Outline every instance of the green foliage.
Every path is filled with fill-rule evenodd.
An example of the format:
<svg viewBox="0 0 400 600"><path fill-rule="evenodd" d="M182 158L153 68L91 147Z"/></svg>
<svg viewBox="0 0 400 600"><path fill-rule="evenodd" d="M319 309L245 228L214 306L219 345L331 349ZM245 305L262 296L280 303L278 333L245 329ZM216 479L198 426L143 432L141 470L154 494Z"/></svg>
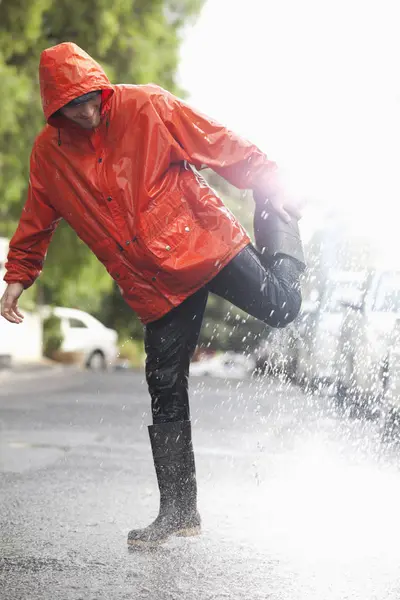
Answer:
<svg viewBox="0 0 400 600"><path fill-rule="evenodd" d="M45 356L51 358L54 352L58 351L60 349L63 342L63 337L61 329L61 322L59 318L53 314L52 314L43 320L43 352Z"/></svg>
<svg viewBox="0 0 400 600"><path fill-rule="evenodd" d="M119 345L119 359L128 361L129 365L133 367L141 367L144 365L145 357L144 347L142 342L138 340L130 339L124 339Z"/></svg>
<svg viewBox="0 0 400 600"><path fill-rule="evenodd" d="M132 310L122 297L117 285L113 282L110 292L102 296L100 308L93 314L108 327L115 329L118 331L122 339L130 339L143 340L143 326Z"/></svg>
<svg viewBox="0 0 400 600"><path fill-rule="evenodd" d="M104 296L110 292L113 286L113 281L102 264L98 260L77 237L74 231L67 224L62 223L56 233L58 243L53 246L54 240L51 244L43 273L40 280L44 288L44 302L56 305L61 305L80 309L93 314L97 311L101 305Z"/></svg>
<svg viewBox="0 0 400 600"><path fill-rule="evenodd" d="M37 302L36 301L37 294L34 286L29 287L22 295L19 300L19 307L24 311L35 312Z"/></svg>

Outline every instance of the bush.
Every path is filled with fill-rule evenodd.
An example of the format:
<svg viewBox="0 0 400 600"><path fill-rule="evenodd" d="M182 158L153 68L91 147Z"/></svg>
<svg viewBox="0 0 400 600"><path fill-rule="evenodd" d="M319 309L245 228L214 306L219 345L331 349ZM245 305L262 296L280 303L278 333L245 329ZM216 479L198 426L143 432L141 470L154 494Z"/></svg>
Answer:
<svg viewBox="0 0 400 600"><path fill-rule="evenodd" d="M61 329L61 320L53 314L43 320L43 352L46 357L52 358L53 354L59 350L63 342L63 337Z"/></svg>
<svg viewBox="0 0 400 600"><path fill-rule="evenodd" d="M145 354L143 341L137 340L128 339L126 340L122 340L119 344L119 359L126 360L129 362L132 367L143 367L145 360Z"/></svg>

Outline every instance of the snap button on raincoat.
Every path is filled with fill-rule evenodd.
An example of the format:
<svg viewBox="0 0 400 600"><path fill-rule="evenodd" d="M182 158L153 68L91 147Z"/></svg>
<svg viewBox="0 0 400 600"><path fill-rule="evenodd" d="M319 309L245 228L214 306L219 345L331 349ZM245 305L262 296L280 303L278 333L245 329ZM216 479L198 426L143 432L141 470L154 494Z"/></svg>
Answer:
<svg viewBox="0 0 400 600"><path fill-rule="evenodd" d="M240 189L268 190L274 178L275 167L258 148L192 108L170 93L156 85L112 85L101 67L86 53L73 43L63 43L43 51L39 70L43 110L48 123L36 139L31 154L28 196L16 231L11 240L5 275L5 282L22 282L27 289L39 276L52 235L61 218L65 219L103 264L118 285L124 298L144 324L158 319L208 282L250 241L246 232L196 170L206 165ZM95 130L85 130L55 113L73 98L94 90L102 90L101 123Z"/></svg>

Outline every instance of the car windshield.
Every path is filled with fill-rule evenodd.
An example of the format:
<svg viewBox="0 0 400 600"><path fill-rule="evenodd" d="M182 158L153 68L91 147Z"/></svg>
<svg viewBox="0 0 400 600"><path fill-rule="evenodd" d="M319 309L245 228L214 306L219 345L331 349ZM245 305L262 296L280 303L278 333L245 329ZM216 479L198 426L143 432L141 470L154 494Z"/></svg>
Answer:
<svg viewBox="0 0 400 600"><path fill-rule="evenodd" d="M376 311L400 313L400 273L388 273L381 276L377 290L376 296L373 309Z"/></svg>

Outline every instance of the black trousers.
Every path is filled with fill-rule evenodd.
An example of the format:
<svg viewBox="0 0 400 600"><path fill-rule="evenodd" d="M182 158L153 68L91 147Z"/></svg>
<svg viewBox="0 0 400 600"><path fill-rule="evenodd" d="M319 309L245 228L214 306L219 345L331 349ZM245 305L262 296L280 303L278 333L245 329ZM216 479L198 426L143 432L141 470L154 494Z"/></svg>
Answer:
<svg viewBox="0 0 400 600"><path fill-rule="evenodd" d="M296 261L284 256L274 259L270 266L263 266L261 256L253 246L249 245L242 250L213 280L157 321L147 324L145 328L146 376L152 403L153 423L163 423L190 419L188 391L189 365L197 344L209 291L229 301L252 316L257 318L273 327L284 327L297 317L301 304L301 294L299 281L300 269Z"/></svg>

